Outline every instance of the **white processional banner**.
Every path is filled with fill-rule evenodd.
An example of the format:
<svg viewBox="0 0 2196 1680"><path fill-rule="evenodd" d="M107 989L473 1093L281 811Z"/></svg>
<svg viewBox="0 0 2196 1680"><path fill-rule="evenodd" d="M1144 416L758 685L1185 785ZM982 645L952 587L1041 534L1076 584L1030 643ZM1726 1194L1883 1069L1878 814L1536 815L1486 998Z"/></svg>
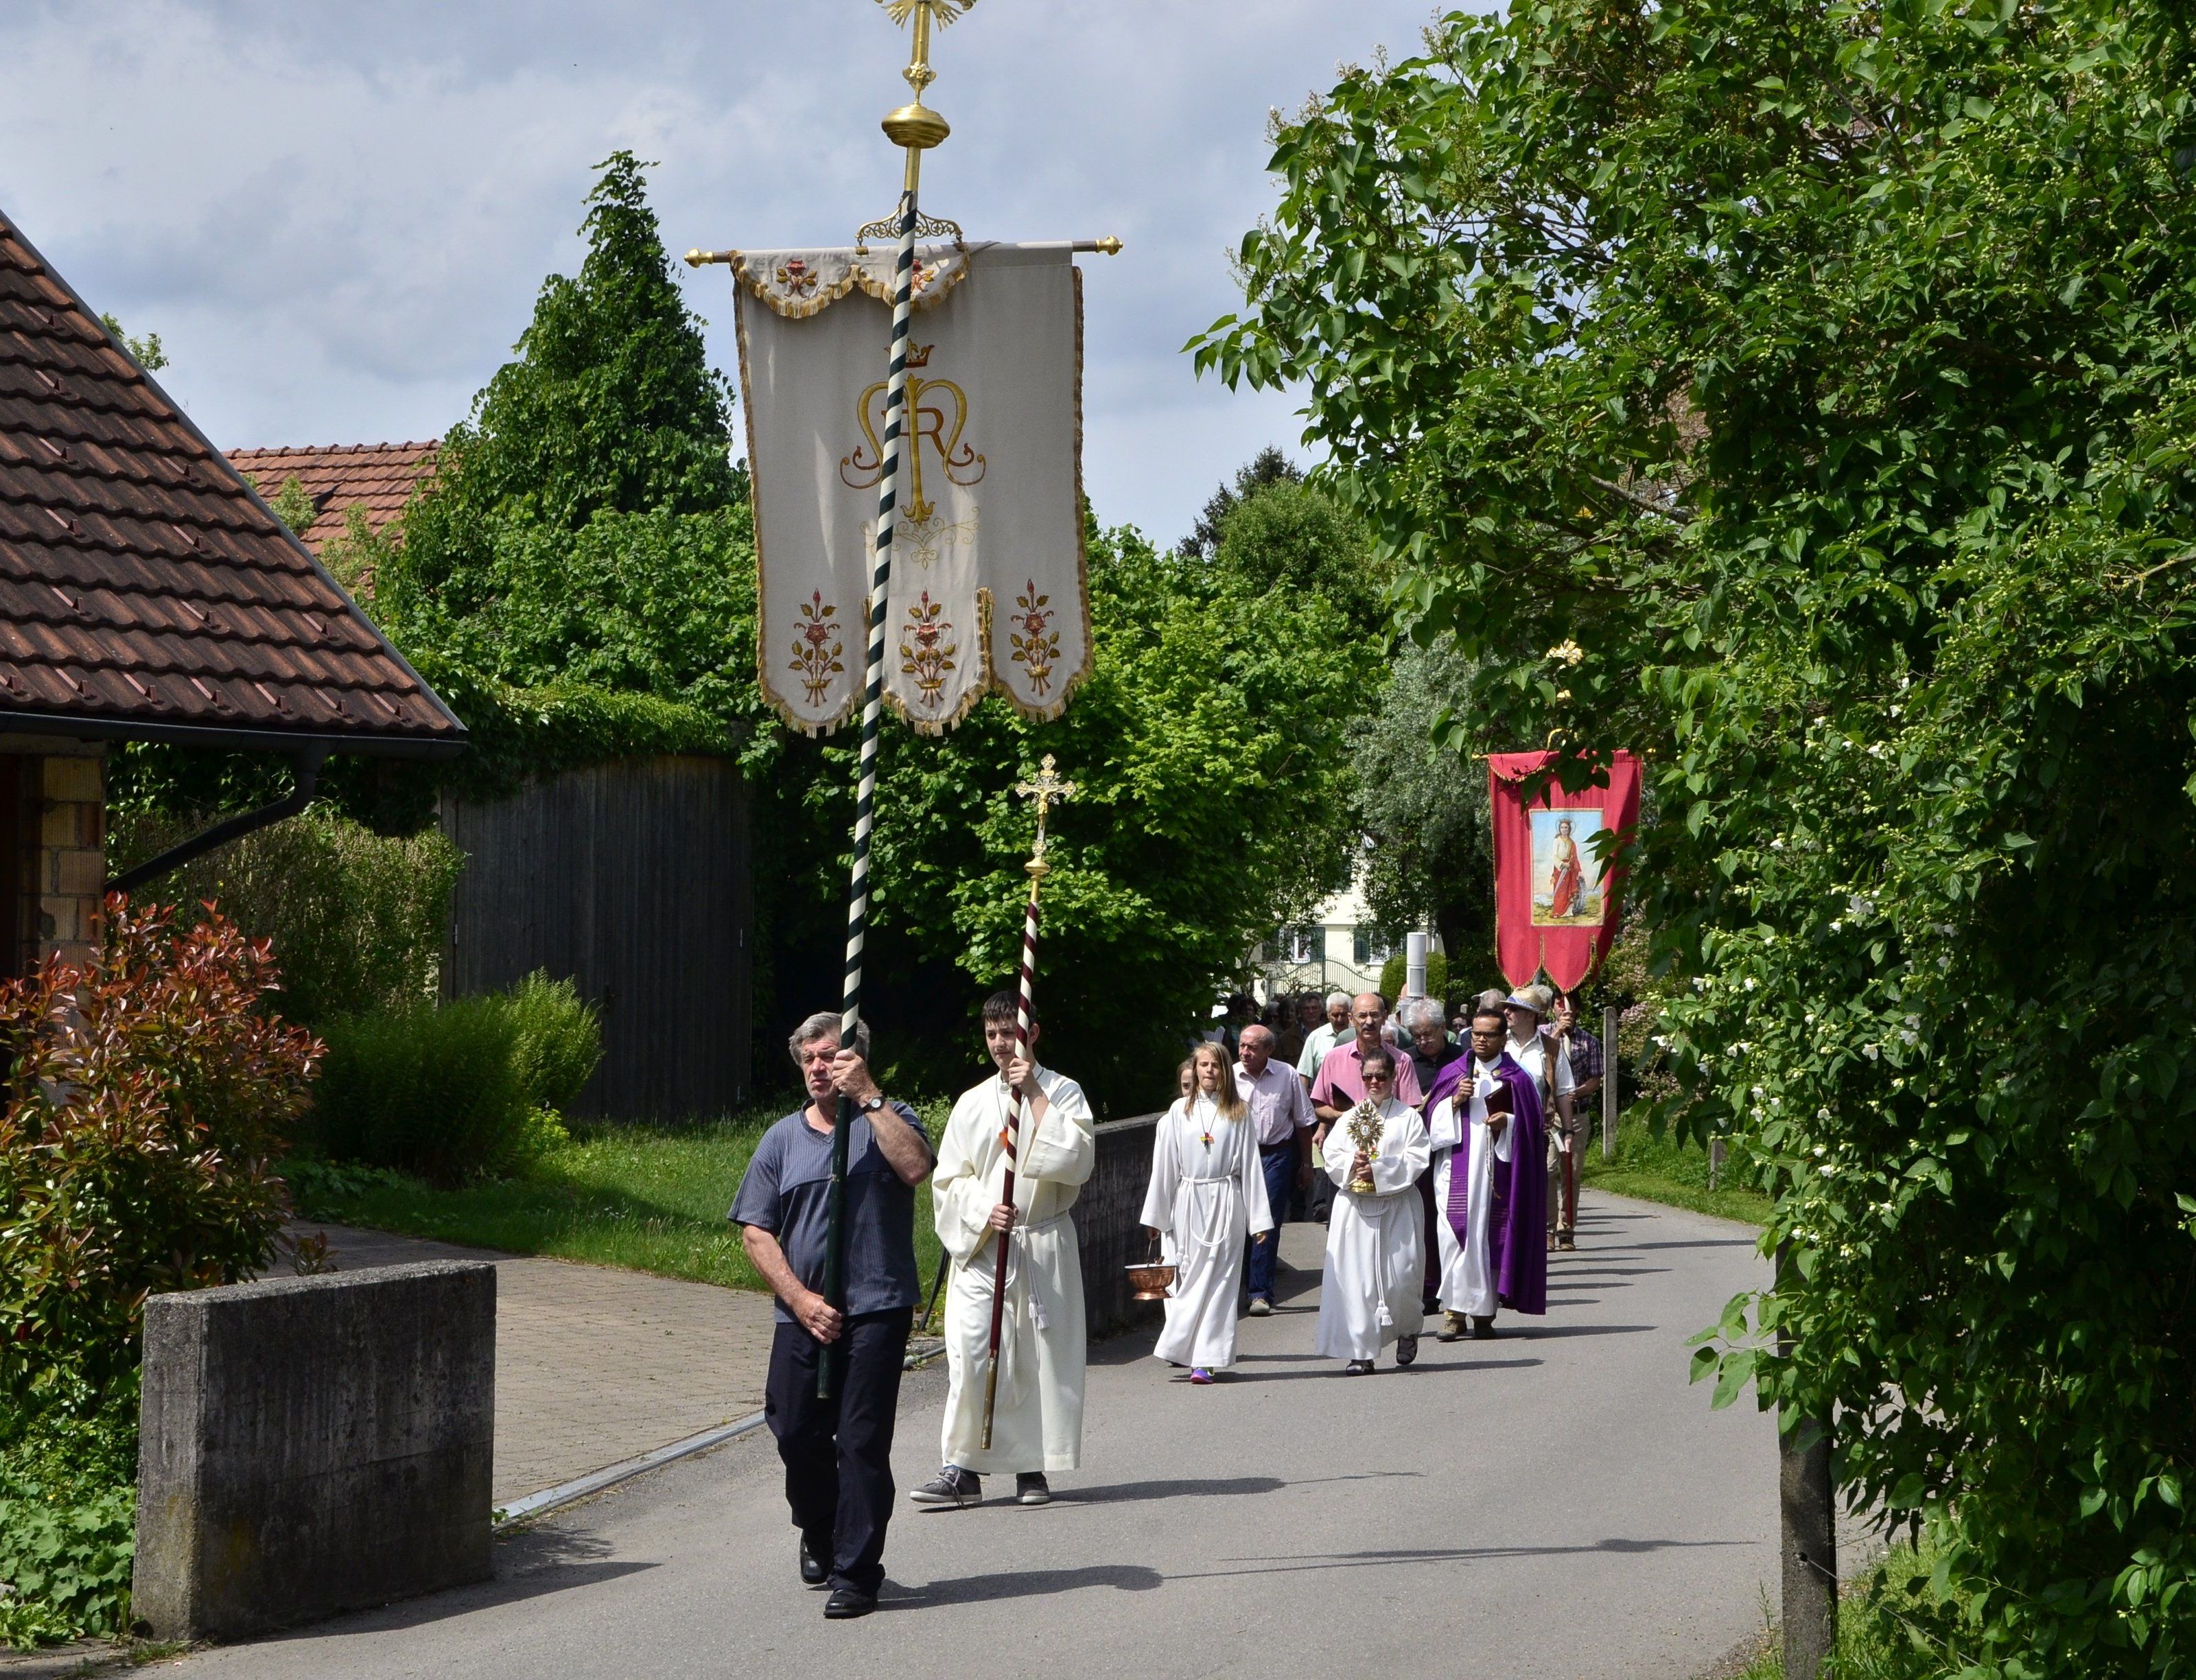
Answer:
<svg viewBox="0 0 2196 1680"><path fill-rule="evenodd" d="M920 732L938 733L958 723L986 692L998 691L1032 719L1058 716L1091 664L1081 489L1081 314L1079 274L1067 245L929 246L918 251L909 350L908 445L898 488L887 620L885 700ZM865 610L882 466L893 251L816 250L736 254L741 384L747 418L760 574L758 655L762 691L791 725L810 733L829 730L857 713L866 655Z"/></svg>

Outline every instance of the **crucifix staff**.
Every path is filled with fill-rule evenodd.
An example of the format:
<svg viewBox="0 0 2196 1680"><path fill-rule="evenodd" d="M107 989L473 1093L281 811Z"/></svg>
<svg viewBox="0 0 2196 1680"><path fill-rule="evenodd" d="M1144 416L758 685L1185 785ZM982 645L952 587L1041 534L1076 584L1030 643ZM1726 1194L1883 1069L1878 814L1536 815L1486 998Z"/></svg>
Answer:
<svg viewBox="0 0 2196 1680"><path fill-rule="evenodd" d="M916 97L883 118L883 131L905 151L904 188L897 213L898 243L876 537L868 597L868 630L840 1044L842 1051L854 1049L859 1021L886 641L887 603L904 434L909 338L922 155L951 133L946 120L922 104L922 94L936 78L928 61L932 25L947 26L974 0L886 0L895 23L914 17L911 59L904 74ZM824 1296L833 1308L845 1311L844 1228L849 1136L857 1111L851 1098L841 1096L832 1142L831 1176L828 1195ZM818 1398L830 1398L837 1377L828 1351L818 1362Z"/></svg>
<svg viewBox="0 0 2196 1680"><path fill-rule="evenodd" d="M1052 804L1074 796L1078 787L1057 777L1055 756L1047 753L1035 779L1017 782L1014 794L1034 800L1037 819L1033 853L1024 867L1030 878L1020 971L1016 1025L1016 1052L1019 1060L1029 1062L1041 883L1051 868L1045 857L1047 817ZM991 1446L1009 1260L1009 1231L997 1232L981 1442L985 1452ZM1001 1201L1011 1206L1015 1194L1014 1169L1021 1145L1025 1100L1020 1088L1008 1086L1008 1121L1003 1134L1006 1158Z"/></svg>

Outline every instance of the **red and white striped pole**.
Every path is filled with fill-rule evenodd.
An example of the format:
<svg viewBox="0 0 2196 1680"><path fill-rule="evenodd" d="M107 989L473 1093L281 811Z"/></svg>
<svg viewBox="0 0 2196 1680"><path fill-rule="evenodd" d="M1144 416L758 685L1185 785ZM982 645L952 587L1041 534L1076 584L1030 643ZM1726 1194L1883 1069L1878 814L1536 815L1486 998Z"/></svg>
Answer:
<svg viewBox="0 0 2196 1680"><path fill-rule="evenodd" d="M1030 878L1020 972L1016 1025L1016 1053L1020 1060L1030 1060L1030 1038L1033 1019L1033 989L1038 936L1040 887L1050 867L1045 857L1045 826L1049 805L1078 792L1074 785L1057 778L1054 756L1045 755L1035 782L1017 782L1015 793L1035 800L1037 816L1037 836L1032 856L1025 866ZM981 1445L987 1452L991 1446L1010 1253L1009 1232L1000 1232L997 1239ZM1015 1199L1015 1176L1026 1102L1020 1088L1009 1085L1008 1125L1000 1135L1006 1158L1001 1201L1011 1206Z"/></svg>

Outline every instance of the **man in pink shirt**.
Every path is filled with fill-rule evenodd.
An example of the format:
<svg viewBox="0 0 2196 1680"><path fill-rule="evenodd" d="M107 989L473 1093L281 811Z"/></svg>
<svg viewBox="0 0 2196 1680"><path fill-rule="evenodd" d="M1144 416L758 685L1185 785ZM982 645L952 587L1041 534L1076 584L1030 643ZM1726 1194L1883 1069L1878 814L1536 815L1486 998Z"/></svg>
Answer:
<svg viewBox="0 0 2196 1680"><path fill-rule="evenodd" d="M1351 1013L1354 1037L1326 1052L1313 1082L1311 1098L1318 1123L1313 1139L1313 1158L1317 1160L1332 1124L1366 1098L1361 1065L1364 1055L1376 1051L1390 1057L1396 1081L1390 1094L1396 1100L1416 1108L1424 1099L1411 1058L1396 1054L1382 1036L1389 1010L1383 996L1370 991L1354 998Z"/></svg>

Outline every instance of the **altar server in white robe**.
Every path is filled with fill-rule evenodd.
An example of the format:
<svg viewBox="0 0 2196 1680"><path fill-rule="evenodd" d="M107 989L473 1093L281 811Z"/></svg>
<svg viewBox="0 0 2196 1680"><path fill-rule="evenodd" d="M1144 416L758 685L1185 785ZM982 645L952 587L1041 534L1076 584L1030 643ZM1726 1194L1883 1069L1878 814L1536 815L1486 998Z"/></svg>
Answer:
<svg viewBox="0 0 2196 1680"><path fill-rule="evenodd" d="M1323 1164L1338 1189L1329 1220L1316 1350L1320 1356L1343 1359L1349 1375L1371 1372L1380 1348L1394 1342L1399 1366L1415 1360L1423 1320L1423 1213L1413 1184L1429 1163L1428 1130L1417 1110L1395 1098L1394 1052L1370 1051L1360 1064L1366 1090L1365 1102L1344 1112L1330 1129L1322 1146ZM1360 1116L1368 1112L1380 1122L1379 1135L1368 1149L1353 1137ZM1351 1187L1361 1176L1371 1181L1370 1192Z"/></svg>
<svg viewBox="0 0 2196 1680"><path fill-rule="evenodd" d="M1263 1244L1274 1241L1274 1222L1249 1105L1237 1088L1234 1071L1218 1046L1208 1042L1192 1053L1195 1091L1171 1106L1156 1129L1152 1173L1141 1217L1147 1230L1159 1236L1164 1259L1176 1267L1175 1281L1164 1306L1164 1325L1154 1349L1155 1357L1190 1368L1190 1383L1201 1385L1235 1363L1238 1342L1237 1314L1247 1237Z"/></svg>
<svg viewBox="0 0 2196 1680"><path fill-rule="evenodd" d="M1085 1370L1085 1319L1077 1234L1070 1212L1096 1160L1092 1110L1078 1082L1034 1062L1037 1028L1032 1025L1029 1060L1016 1049L1016 995L1000 990L982 1007L985 1043L998 1073L962 1095L947 1122L933 1181L936 1230L952 1264L944 1325L949 1381L939 1475L910 1493L914 1503L935 1510L980 1504L982 1474L1014 1473L1018 1504L1043 1505L1051 1498L1046 1473L1075 1469L1079 1463ZM1008 1262L991 1446L981 1445L997 1241L1008 1244ZM1012 1205L1003 1201L1011 1086L1024 1096Z"/></svg>

